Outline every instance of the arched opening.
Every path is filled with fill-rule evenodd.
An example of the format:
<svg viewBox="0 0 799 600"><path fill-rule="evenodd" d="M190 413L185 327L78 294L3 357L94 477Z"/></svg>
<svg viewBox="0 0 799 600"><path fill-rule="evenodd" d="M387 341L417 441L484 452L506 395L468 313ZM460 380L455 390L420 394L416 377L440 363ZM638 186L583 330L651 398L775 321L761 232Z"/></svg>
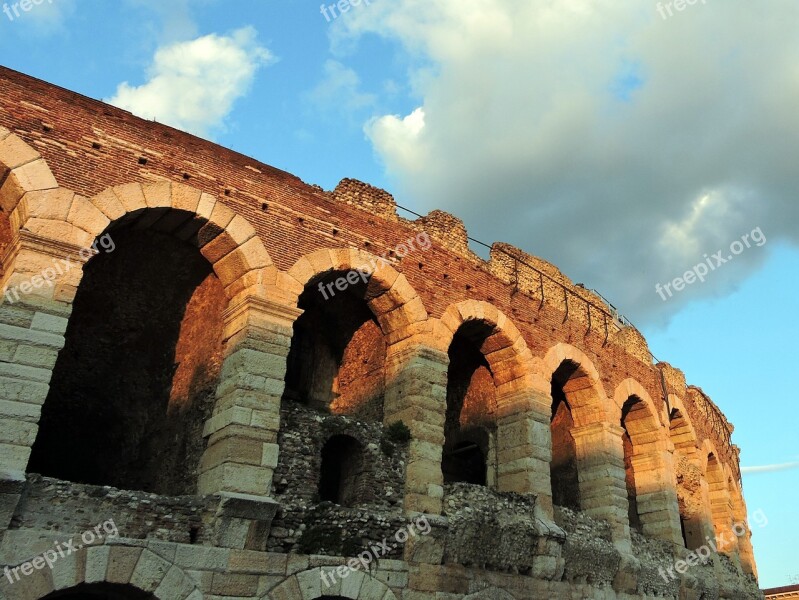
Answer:
<svg viewBox="0 0 799 600"><path fill-rule="evenodd" d="M42 598L42 600L154 600L155 596L128 585L102 583L84 584L86 583L65 590L55 591Z"/></svg>
<svg viewBox="0 0 799 600"><path fill-rule="evenodd" d="M571 380L583 377L576 363L567 360L563 362L553 374L551 382L552 410L551 417L552 461L550 465L550 472L554 505L580 510L580 497L578 475L576 447L572 434L574 423L571 409L565 388Z"/></svg>
<svg viewBox="0 0 799 600"><path fill-rule="evenodd" d="M706 474L711 515L715 535L718 542L718 552L730 552L730 546L729 542L733 523L732 522L731 499L723 467L715 454L711 452L708 456Z"/></svg>
<svg viewBox="0 0 799 600"><path fill-rule="evenodd" d="M321 501L327 501L347 507L357 506L365 491L363 488L366 484L363 448L359 442L350 436L344 435L337 435L330 438L323 447L321 453L321 462L319 482L319 497Z"/></svg>
<svg viewBox="0 0 799 600"><path fill-rule="evenodd" d="M701 469L691 460L697 453L693 432L686 418L679 409L675 408L670 412L669 427L670 438L675 447L675 462L676 484L682 538L686 549L694 550L702 546L705 542L703 534L702 513L702 504Z"/></svg>
<svg viewBox="0 0 799 600"><path fill-rule="evenodd" d="M493 461L497 396L492 371L481 350L483 343L493 330L481 322L470 321L460 327L454 336L449 348L449 364L447 378L447 399L444 431L445 437L441 466L444 483L460 482L481 485L494 485L496 481L496 469Z"/></svg>
<svg viewBox="0 0 799 600"><path fill-rule="evenodd" d="M638 396L630 396L623 406L621 416L621 425L624 430L622 437L624 456L625 479L628 501L628 515L630 527L643 534L643 527L638 508L638 491L640 483L638 479L640 475L637 471L634 461L635 457L644 453L643 447L645 443L642 438L653 429L651 425L652 417L645 403Z"/></svg>
<svg viewBox="0 0 799 600"><path fill-rule="evenodd" d="M383 417L383 402L385 391L385 367L386 343L379 325L366 302L367 282L355 271L331 273L308 284L300 297L298 305L304 312L295 322L291 348L288 358L283 400L295 401L321 411L356 416L362 420L381 422Z"/></svg>
<svg viewBox="0 0 799 600"><path fill-rule="evenodd" d="M100 253L85 264L65 336L65 345L57 359L28 468L31 472L70 481L171 495L195 494L199 461L206 445L201 431L212 410L222 357L222 313L228 301L221 283L197 248L167 235L128 227L115 229L101 237Z"/></svg>

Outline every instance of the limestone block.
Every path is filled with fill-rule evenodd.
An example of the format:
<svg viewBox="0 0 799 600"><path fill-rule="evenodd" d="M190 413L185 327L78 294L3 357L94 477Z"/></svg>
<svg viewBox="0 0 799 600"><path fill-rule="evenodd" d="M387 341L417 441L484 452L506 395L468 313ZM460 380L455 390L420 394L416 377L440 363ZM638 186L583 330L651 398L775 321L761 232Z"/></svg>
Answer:
<svg viewBox="0 0 799 600"><path fill-rule="evenodd" d="M91 198L90 202L112 222L122 218L126 213L126 209L112 189L107 189L99 194Z"/></svg>
<svg viewBox="0 0 799 600"><path fill-rule="evenodd" d="M202 192L194 187L178 184L173 184L171 188L171 205L173 209L190 213L196 213L201 200Z"/></svg>
<svg viewBox="0 0 799 600"><path fill-rule="evenodd" d="M96 236L100 234L107 228L111 221L106 215L87 199L77 195L75 195L66 220L76 226Z"/></svg>
<svg viewBox="0 0 799 600"><path fill-rule="evenodd" d="M201 494L215 493L221 491L258 495L266 495L271 491L272 470L263 467L230 463L224 463L200 474L198 486Z"/></svg>
<svg viewBox="0 0 799 600"><path fill-rule="evenodd" d="M258 577L254 575L240 574L214 573L211 589L211 593L223 596L250 597L256 594L258 587Z"/></svg>
<svg viewBox="0 0 799 600"><path fill-rule="evenodd" d="M147 204L143 193L142 186L138 183L131 183L114 187L112 190L127 214L133 213L147 208Z"/></svg>
<svg viewBox="0 0 799 600"><path fill-rule="evenodd" d="M104 582L107 570L111 547L107 546L95 546L87 549L86 562L86 583L91 583Z"/></svg>
<svg viewBox="0 0 799 600"><path fill-rule="evenodd" d="M0 143L0 162L6 167L13 170L23 165L34 161L40 158L40 154L15 134L11 134L4 137Z"/></svg>
<svg viewBox="0 0 799 600"><path fill-rule="evenodd" d="M41 312L35 312L31 325L31 329L52 333L62 336L65 332L68 324L68 319L64 317L49 314Z"/></svg>
<svg viewBox="0 0 799 600"><path fill-rule="evenodd" d="M169 563L149 550L144 550L141 554L130 580L130 584L145 591L152 592L158 587L171 567Z"/></svg>
<svg viewBox="0 0 799 600"><path fill-rule="evenodd" d="M182 573L179 568L172 566L167 572L155 591L155 596L159 598L172 598L181 600L188 597L196 588L192 581Z"/></svg>
<svg viewBox="0 0 799 600"><path fill-rule="evenodd" d="M73 191L63 188L50 189L27 192L24 197L25 214L20 225L24 225L27 220L34 217L44 219L63 221L67 221L73 203L76 195Z"/></svg>
<svg viewBox="0 0 799 600"><path fill-rule="evenodd" d="M108 558L108 564L106 574L106 581L113 583L127 584L131 578L142 553L143 549L138 547L115 546L111 548Z"/></svg>
<svg viewBox="0 0 799 600"><path fill-rule="evenodd" d="M32 446L38 431L38 424L14 419L0 419L0 443L18 446Z"/></svg>

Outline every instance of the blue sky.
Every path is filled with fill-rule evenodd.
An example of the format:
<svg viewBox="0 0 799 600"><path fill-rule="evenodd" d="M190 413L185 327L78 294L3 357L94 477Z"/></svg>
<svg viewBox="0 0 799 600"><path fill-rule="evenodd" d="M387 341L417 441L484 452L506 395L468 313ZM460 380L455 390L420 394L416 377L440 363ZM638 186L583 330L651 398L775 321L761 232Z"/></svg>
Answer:
<svg viewBox="0 0 799 600"><path fill-rule="evenodd" d="M463 218L471 235L488 242L504 240L555 263L569 276L601 291L644 331L654 355L685 370L689 383L701 386L733 421L744 467L773 466L799 461L793 430L797 413L791 378L797 327L799 187L795 163L799 148L798 5L790 0L770 0L768 11L747 0L697 4L668 16L653 2L621 3L616 0L564 0L556 4L492 0L366 0L328 23L317 2L305 0L52 0L12 17L0 13L0 63L95 98L109 100L140 115L184 128L330 189L343 177L354 177L390 190L400 203L423 213L438 207ZM799 469L776 469L746 473L744 481L749 511L764 510L770 523L753 537L763 586L780 586L799 574L791 553L799 528L790 510L799 485ZM654 287L669 282L758 227L768 242L748 249L664 302Z"/></svg>

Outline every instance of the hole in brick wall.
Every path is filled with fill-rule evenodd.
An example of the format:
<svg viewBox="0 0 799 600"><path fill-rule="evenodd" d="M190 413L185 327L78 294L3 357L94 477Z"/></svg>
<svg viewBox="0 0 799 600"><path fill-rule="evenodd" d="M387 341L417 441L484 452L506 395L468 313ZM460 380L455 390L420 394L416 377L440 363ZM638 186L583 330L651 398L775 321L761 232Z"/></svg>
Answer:
<svg viewBox="0 0 799 600"><path fill-rule="evenodd" d="M65 346L58 355L29 464L29 471L63 480L171 495L193 494L196 490L196 474L205 443L201 430L212 409L222 356L222 311L226 303L223 286L197 248L164 234L121 228L113 231L114 251L101 252L86 263L65 336Z"/></svg>
<svg viewBox="0 0 799 600"><path fill-rule="evenodd" d="M189 531L189 538L190 544L196 544L199 536L200 528L197 526L192 526Z"/></svg>
<svg viewBox="0 0 799 600"><path fill-rule="evenodd" d="M460 328L454 337L448 352L450 361L447 376L447 402L444 432L445 436L441 467L444 483L461 482L483 485L495 482L494 473L490 478L488 473L489 454L495 434L496 390L491 370L480 348L492 329L481 322L471 322Z"/></svg>
<svg viewBox="0 0 799 600"><path fill-rule="evenodd" d="M339 232L339 230L334 228L332 231L332 233L334 236L338 234Z"/></svg>
<svg viewBox="0 0 799 600"><path fill-rule="evenodd" d="M224 191L224 195L226 196L230 196L231 190L229 189L225 189Z"/></svg>
<svg viewBox="0 0 799 600"><path fill-rule="evenodd" d="M148 159L145 157L140 157L138 160L138 164L141 165L145 165L148 163Z"/></svg>
<svg viewBox="0 0 799 600"><path fill-rule="evenodd" d="M44 132L48 132L52 131L52 126L48 124L42 124L42 129Z"/></svg>
<svg viewBox="0 0 799 600"><path fill-rule="evenodd" d="M304 218L300 217L298 217L298 221L300 224L304 224L305 220Z"/></svg>
<svg viewBox="0 0 799 600"><path fill-rule="evenodd" d="M192 177L187 173L183 173L182 177L184 180L188 180Z"/></svg>
<svg viewBox="0 0 799 600"><path fill-rule="evenodd" d="M291 347L287 361L284 400L299 402L321 411L328 411L338 414L356 415L361 420L382 421L385 386L385 367L386 343L379 325L366 302L366 291L369 278L354 271L337 271L311 281L299 298L299 306L304 312L295 323Z"/></svg>
<svg viewBox="0 0 799 600"><path fill-rule="evenodd" d="M92 144L92 148L96 150L102 149L101 148L101 144L97 142L93 142Z"/></svg>
<svg viewBox="0 0 799 600"><path fill-rule="evenodd" d="M266 203L262 203L261 206L261 210L263 211L267 211L268 209L268 204Z"/></svg>
<svg viewBox="0 0 799 600"><path fill-rule="evenodd" d="M321 463L319 483L319 496L321 501L329 501L344 506L351 507L357 504L362 495L361 484L364 479L365 464L362 445L351 436L343 435L335 435L328 440L321 451Z"/></svg>
<svg viewBox="0 0 799 600"><path fill-rule="evenodd" d="M418 268L421 269L423 269L423 263L419 262L418 264Z"/></svg>

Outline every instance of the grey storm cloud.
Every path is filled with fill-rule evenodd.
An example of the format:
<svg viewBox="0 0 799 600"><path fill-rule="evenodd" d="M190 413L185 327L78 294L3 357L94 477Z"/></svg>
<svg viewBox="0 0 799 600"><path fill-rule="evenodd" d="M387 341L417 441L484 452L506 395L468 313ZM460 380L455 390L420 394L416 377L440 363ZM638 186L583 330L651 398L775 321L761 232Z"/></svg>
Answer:
<svg viewBox="0 0 799 600"><path fill-rule="evenodd" d="M799 38L796 34L799 6L792 0L773 0L767 10L751 0L709 0L662 19L655 2L622 3L617 0L565 0L557 3L522 0L401 0L371 4L366 10L353 11L333 29L333 45L341 47L368 33L397 41L418 63L409 73L409 84L419 98L418 108L406 115L376 115L364 128L399 193L423 211L441 207L463 219L472 235L486 241L507 241L552 262L574 280L600 290L636 322L664 322L691 299L727 294L763 263L774 240L796 243L799 217L797 162L799 154ZM705 279L664 302L656 293L654 285L671 281L721 249L727 257L730 244L759 227L770 244L749 248Z"/></svg>

